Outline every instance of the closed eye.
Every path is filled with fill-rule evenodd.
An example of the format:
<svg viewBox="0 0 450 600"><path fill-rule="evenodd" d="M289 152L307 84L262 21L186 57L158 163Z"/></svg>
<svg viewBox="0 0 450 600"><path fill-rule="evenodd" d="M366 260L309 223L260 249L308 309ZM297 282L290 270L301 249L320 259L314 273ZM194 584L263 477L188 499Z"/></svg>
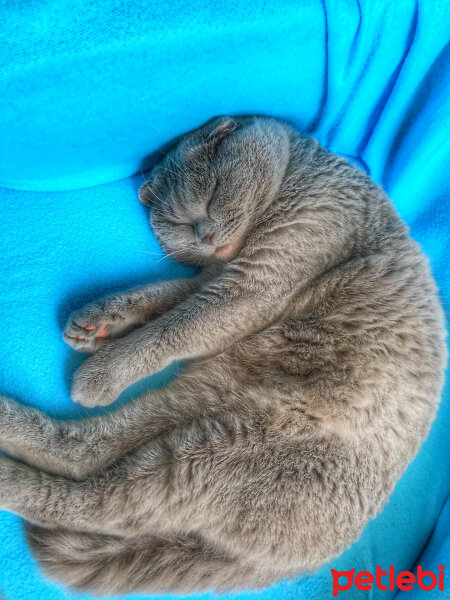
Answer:
<svg viewBox="0 0 450 600"><path fill-rule="evenodd" d="M187 221L176 220L172 218L165 217L165 219L166 223L170 225L172 227L177 229L182 227L186 229L187 232L187 230L194 231L194 224L190 223L185 222Z"/></svg>
<svg viewBox="0 0 450 600"><path fill-rule="evenodd" d="M160 211L160 215L162 220L171 225L175 227L183 225L188 225L188 223L177 216L169 203L166 207L164 211Z"/></svg>
<svg viewBox="0 0 450 600"><path fill-rule="evenodd" d="M170 223L170 227L173 231L173 234L182 238L189 238L190 242L195 240L195 232L193 224L183 223Z"/></svg>

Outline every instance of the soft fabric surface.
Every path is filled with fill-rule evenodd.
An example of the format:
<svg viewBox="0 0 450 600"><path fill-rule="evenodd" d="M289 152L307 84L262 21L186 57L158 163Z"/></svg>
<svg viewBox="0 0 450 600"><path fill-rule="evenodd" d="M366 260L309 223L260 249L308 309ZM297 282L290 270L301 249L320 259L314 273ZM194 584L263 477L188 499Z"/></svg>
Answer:
<svg viewBox="0 0 450 600"><path fill-rule="evenodd" d="M323 144L357 162L383 184L429 257L447 309L450 305L449 238L450 219L449 190L450 51L448 46L450 15L448 0L377 2L365 0L248 3L243 0L204 2L199 0L139 3L71 1L15 3L0 0L0 28L4 37L0 54L1 139L0 144L0 180L5 187L36 191L0 190L0 311L3 335L0 341L0 391L55 416L85 415L91 412L72 405L68 393L71 375L83 358L64 345L59 334L71 309L110 291L155 279L179 276L187 271L162 256L149 228L146 213L136 200L136 190L143 176L127 177L138 171L143 158L166 141L216 114L262 112L284 117L317 136ZM402 570L418 564L436 572L436 565L449 559L449 504L443 507L450 491L449 392L448 388L429 437L399 483L387 506L346 553L313 575L257 593L241 594L238 598L325 600L332 597L330 568L374 571L377 564ZM5 600L59 600L70 597L66 591L43 580L24 543L21 520L11 514L0 513L0 596ZM146 386L161 385L174 372L173 368L124 394L128 398ZM368 594L353 588L338 597L350 599L366 598ZM391 599L397 592L373 589L370 598ZM449 563L445 593L450 596ZM427 598L441 597L437 591L425 593ZM420 598L425 592L415 591L407 597Z"/></svg>
<svg viewBox="0 0 450 600"><path fill-rule="evenodd" d="M444 576L444 590L435 589L424 592L417 588L412 591L404 591L397 595L397 600L442 600L450 597L450 581L448 560L450 556L450 497L445 504L438 518L438 522L426 547L418 562L424 570L438 574L437 565L445 565ZM431 579L427 579L424 583L429 584Z"/></svg>

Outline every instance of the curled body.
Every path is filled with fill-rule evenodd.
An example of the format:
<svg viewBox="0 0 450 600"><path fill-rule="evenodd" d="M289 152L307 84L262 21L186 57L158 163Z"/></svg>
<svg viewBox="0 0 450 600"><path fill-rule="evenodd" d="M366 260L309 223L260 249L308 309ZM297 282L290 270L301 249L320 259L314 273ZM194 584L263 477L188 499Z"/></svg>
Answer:
<svg viewBox="0 0 450 600"><path fill-rule="evenodd" d="M219 117L187 135L162 159L140 191L141 202L151 205L151 223L162 248L179 261L202 267L195 278L152 284L114 295L73 313L63 335L74 349L93 353L75 374L71 398L85 406L110 405L127 386L177 360L187 360L177 379L164 389L151 391L109 415L78 421L58 421L6 399L0 400L0 447L24 462L0 458L0 507L20 514L27 520L30 545L48 575L74 588L99 593L224 591L258 587L320 567L357 539L368 520L377 514L428 432L439 401L446 357L442 309L427 261L381 188L359 169L277 119L263 117Z"/></svg>

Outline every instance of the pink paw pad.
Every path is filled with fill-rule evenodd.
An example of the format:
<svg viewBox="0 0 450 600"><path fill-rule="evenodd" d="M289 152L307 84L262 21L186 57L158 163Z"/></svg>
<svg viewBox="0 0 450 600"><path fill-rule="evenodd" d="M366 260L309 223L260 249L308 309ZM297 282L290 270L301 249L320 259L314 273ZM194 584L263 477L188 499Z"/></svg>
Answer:
<svg viewBox="0 0 450 600"><path fill-rule="evenodd" d="M93 324L89 324L85 326L85 328L87 331L91 331L95 329L95 326Z"/></svg>
<svg viewBox="0 0 450 600"><path fill-rule="evenodd" d="M76 336L76 339L80 340L84 340L85 339L83 335L79 334Z"/></svg>
<svg viewBox="0 0 450 600"><path fill-rule="evenodd" d="M97 332L96 336L99 337L103 338L108 337L108 334L106 330L107 329L106 325L101 325L103 326L100 326Z"/></svg>

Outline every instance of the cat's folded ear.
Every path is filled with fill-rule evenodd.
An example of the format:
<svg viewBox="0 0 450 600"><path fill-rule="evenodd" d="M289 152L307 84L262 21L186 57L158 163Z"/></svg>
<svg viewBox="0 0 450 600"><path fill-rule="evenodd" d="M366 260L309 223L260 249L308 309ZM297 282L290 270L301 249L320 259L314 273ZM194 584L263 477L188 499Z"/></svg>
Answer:
<svg viewBox="0 0 450 600"><path fill-rule="evenodd" d="M162 180L161 181L162 170L160 165L156 165L150 172L148 178L145 182L140 188L138 194L139 199L142 204L149 206L153 204L157 200L161 200L163 193L161 188Z"/></svg>
<svg viewBox="0 0 450 600"><path fill-rule="evenodd" d="M154 203L155 200L158 199L158 194L156 190L157 168L156 168L151 171L149 178L140 188L138 194L139 199L142 204L149 206Z"/></svg>
<svg viewBox="0 0 450 600"><path fill-rule="evenodd" d="M220 143L224 139L233 133L239 126L236 120L230 117L226 116L222 116L212 120L208 125L210 130L207 136L207 142L214 144Z"/></svg>
<svg viewBox="0 0 450 600"><path fill-rule="evenodd" d="M138 194L139 199L142 204L149 206L152 204L154 196L151 191L151 187L146 181L140 188Z"/></svg>

